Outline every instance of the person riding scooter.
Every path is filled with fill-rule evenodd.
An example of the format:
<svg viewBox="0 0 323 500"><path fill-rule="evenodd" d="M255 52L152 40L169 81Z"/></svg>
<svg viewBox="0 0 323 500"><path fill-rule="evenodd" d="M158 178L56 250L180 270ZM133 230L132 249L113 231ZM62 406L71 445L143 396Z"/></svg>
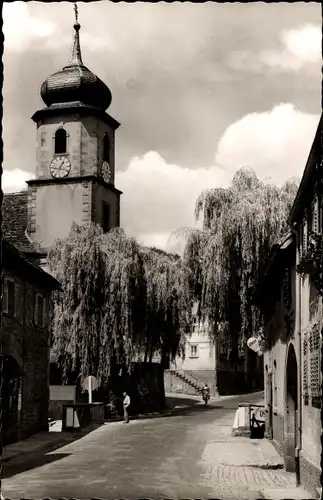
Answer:
<svg viewBox="0 0 323 500"><path fill-rule="evenodd" d="M206 406L210 397L210 391L209 387L207 383L206 382L202 390L202 395L205 405Z"/></svg>

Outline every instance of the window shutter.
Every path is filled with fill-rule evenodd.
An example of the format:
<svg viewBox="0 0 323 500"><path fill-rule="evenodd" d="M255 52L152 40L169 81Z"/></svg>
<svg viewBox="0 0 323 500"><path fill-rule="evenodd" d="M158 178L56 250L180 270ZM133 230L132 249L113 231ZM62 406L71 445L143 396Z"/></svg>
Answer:
<svg viewBox="0 0 323 500"><path fill-rule="evenodd" d="M34 315L34 321L35 325L39 326L38 325L38 318L39 310L38 312L39 304L38 297L38 293L36 293L35 298Z"/></svg>
<svg viewBox="0 0 323 500"><path fill-rule="evenodd" d="M308 341L307 336L308 335L304 334L303 345L303 396L306 397L308 396Z"/></svg>
<svg viewBox="0 0 323 500"><path fill-rule="evenodd" d="M312 328L310 332L310 344L309 361L310 393L311 397L314 398L320 397L321 393L321 339L320 330L322 326L317 322Z"/></svg>
<svg viewBox="0 0 323 500"><path fill-rule="evenodd" d="M6 278L6 312L9 316L14 317L15 317L15 307L16 299L15 295L16 291L16 286L15 282L11 279Z"/></svg>
<svg viewBox="0 0 323 500"><path fill-rule="evenodd" d="M317 197L313 203L312 210L313 217L312 215L312 230L314 233L318 233L319 231L319 212L318 199Z"/></svg>
<svg viewBox="0 0 323 500"><path fill-rule="evenodd" d="M21 319L21 304L22 298L21 294L22 288L20 285L21 284L16 283L15 286L15 299L14 303L15 311L15 316L18 320L19 322Z"/></svg>
<svg viewBox="0 0 323 500"><path fill-rule="evenodd" d="M47 318L46 301L46 299L44 296L43 299L43 305L42 322L42 327L45 327L47 322L46 320Z"/></svg>
<svg viewBox="0 0 323 500"><path fill-rule="evenodd" d="M3 304L2 302L3 312L5 312L7 315L8 313L8 281L5 277L3 280Z"/></svg>
<svg viewBox="0 0 323 500"><path fill-rule="evenodd" d="M308 223L304 222L303 227L303 235L302 248L304 253L306 253L307 249L307 236L308 238L307 224Z"/></svg>
<svg viewBox="0 0 323 500"><path fill-rule="evenodd" d="M304 224L302 224L300 225L299 234L299 258L302 259L304 251L303 253L304 230Z"/></svg>

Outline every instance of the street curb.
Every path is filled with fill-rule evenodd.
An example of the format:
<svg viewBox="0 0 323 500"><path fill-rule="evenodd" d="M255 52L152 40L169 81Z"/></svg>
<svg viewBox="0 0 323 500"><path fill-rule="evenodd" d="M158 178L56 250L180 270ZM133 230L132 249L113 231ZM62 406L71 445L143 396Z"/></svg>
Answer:
<svg viewBox="0 0 323 500"><path fill-rule="evenodd" d="M155 412L130 416L130 421L133 421L143 419L157 418L167 416L171 416L171 415L185 411L189 408L193 408L199 404L199 402L197 402L192 405L188 405L180 408L165 409L165 410L159 412ZM106 419L105 418L105 423L110 423L124 421L123 417L114 417Z"/></svg>
<svg viewBox="0 0 323 500"><path fill-rule="evenodd" d="M248 464L244 466L251 468L256 468L264 470L280 470L284 469L284 465L280 464L268 464L270 463L264 464L260 464L259 466L259 463L251 464L248 463Z"/></svg>

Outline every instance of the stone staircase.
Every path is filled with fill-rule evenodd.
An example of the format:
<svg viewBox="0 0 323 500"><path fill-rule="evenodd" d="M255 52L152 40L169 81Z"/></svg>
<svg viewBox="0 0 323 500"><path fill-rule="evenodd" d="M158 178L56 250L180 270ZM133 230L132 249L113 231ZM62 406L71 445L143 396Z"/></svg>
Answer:
<svg viewBox="0 0 323 500"><path fill-rule="evenodd" d="M196 391L197 394L201 394L203 389L203 386L199 380L184 370L180 369L170 369L166 371L171 375L175 376L183 382L187 384Z"/></svg>

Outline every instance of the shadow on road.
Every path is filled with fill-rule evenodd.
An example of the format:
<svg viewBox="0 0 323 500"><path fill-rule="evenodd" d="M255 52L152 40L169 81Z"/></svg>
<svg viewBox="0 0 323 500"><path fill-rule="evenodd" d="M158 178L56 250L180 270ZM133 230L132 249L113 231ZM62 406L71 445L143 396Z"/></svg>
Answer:
<svg viewBox="0 0 323 500"><path fill-rule="evenodd" d="M93 425L77 433L65 433L57 436L57 440L46 443L41 448L36 451L25 453L15 457L8 461L3 463L2 478L9 478L19 473L34 469L43 465L60 460L70 455L69 453L56 453L52 455L48 455L48 453L55 451L83 437L96 429L100 425ZM240 402L246 400L258 400L261 393L245 395L241 394L233 397L227 400L215 401L211 400L206 407L201 400L193 397L185 397L167 396L166 401L167 407L163 412L141 415L134 415L129 417L132 420L144 419L143 420L160 418L202 414L211 412L215 410L229 410L237 408ZM123 418L110 420L111 421L119 421ZM109 421L105 423L109 425Z"/></svg>
<svg viewBox="0 0 323 500"><path fill-rule="evenodd" d="M48 455L48 453L53 452L65 446L82 438L99 427L98 425L93 425L84 429L80 432L74 433L62 433L64 434L57 433L57 440L46 443L37 450L23 453L3 462L2 473L2 479L9 478L15 475L41 466L52 462L60 460L70 455L69 453L57 453L54 455Z"/></svg>
<svg viewBox="0 0 323 500"><path fill-rule="evenodd" d="M28 460L26 456L22 459L16 459L3 464L2 479L10 478L15 475L44 465L49 464L62 459L71 455L68 453L59 453L51 455L44 454L44 452L37 452L38 453L29 454Z"/></svg>

